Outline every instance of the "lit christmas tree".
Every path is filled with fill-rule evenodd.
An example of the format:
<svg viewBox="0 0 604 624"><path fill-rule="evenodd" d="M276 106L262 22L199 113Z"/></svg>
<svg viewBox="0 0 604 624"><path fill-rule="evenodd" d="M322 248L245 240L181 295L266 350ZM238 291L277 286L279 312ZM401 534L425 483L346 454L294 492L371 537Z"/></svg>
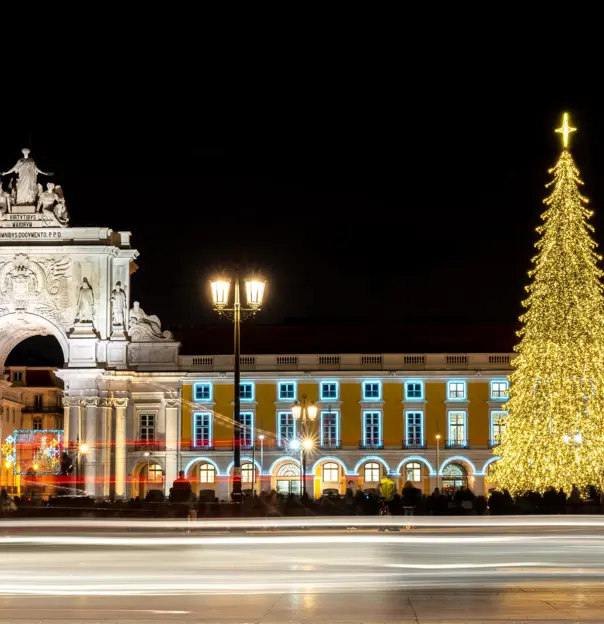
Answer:
<svg viewBox="0 0 604 624"><path fill-rule="evenodd" d="M555 131L562 133L563 149L557 164L550 171L554 176L552 193L544 202L547 208L542 216L543 223L537 230L541 237L537 244L538 254L533 259L534 268L528 273L533 282L527 287L528 297L522 304L527 310L520 319L524 325L517 335L522 339L515 349L519 354L514 360L515 370L510 379L510 396L506 408L508 412L500 445L493 452L501 457L494 466L494 477L500 489L507 489L514 496L530 490L542 492L550 487L561 488L569 495L574 484L583 492L589 484L602 488L604 469L604 300L596 244L590 235L594 228L587 222L593 213L585 207L587 200L579 193L579 172L568 149L569 136L572 131L565 113L562 126Z"/></svg>

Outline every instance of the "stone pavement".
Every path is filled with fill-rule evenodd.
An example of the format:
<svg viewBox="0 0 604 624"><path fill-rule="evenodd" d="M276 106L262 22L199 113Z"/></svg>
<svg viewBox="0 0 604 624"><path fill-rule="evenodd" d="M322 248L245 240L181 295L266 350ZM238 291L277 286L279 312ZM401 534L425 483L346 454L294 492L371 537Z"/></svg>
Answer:
<svg viewBox="0 0 604 624"><path fill-rule="evenodd" d="M276 594L133 597L21 597L5 596L0 598L0 624L91 624L95 623L112 624L190 624L194 622L206 624L379 624L501 624L505 623L556 624L604 624L604 584L598 584L538 583L532 583L521 587L515 586L499 589L420 590L362 593L301 593L289 595Z"/></svg>

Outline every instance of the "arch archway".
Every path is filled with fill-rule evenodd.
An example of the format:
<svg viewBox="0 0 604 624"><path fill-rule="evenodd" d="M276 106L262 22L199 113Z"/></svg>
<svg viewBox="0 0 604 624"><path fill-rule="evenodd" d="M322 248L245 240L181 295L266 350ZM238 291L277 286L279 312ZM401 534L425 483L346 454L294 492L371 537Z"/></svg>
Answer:
<svg viewBox="0 0 604 624"><path fill-rule="evenodd" d="M139 460L134 466L131 472L131 495L134 499L138 496L142 501L145 498L150 490L160 490L163 492L165 488L164 480L165 474L163 465L156 457L143 460Z"/></svg>
<svg viewBox="0 0 604 624"><path fill-rule="evenodd" d="M27 312L20 313L11 313L0 316L0 367L4 368L8 356L14 348L26 339L36 336L45 336L52 335L58 342L62 351L65 365L69 362L69 341L64 331L47 319L39 315Z"/></svg>

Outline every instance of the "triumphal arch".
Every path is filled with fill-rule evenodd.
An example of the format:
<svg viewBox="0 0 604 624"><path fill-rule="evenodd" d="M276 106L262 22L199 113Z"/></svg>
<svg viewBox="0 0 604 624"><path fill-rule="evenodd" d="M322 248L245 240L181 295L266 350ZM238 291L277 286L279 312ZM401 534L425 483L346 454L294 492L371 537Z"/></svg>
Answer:
<svg viewBox="0 0 604 624"><path fill-rule="evenodd" d="M153 412L155 426L165 435L166 447L155 460L161 463L168 484L176 477L177 453L178 360L179 344L154 315L147 315L138 302L131 302L130 280L138 253L131 245L131 233L116 231L104 226L72 227L64 191L52 173L40 169L27 148L15 165L2 173L0 191L0 364L2 368L10 351L25 338L38 335L53 335L63 350L64 368L57 373L64 381L64 447L76 453L79 441L86 440L88 449L85 457L81 457L86 492L98 496L125 496L129 463L139 460L135 424L140 411Z"/></svg>

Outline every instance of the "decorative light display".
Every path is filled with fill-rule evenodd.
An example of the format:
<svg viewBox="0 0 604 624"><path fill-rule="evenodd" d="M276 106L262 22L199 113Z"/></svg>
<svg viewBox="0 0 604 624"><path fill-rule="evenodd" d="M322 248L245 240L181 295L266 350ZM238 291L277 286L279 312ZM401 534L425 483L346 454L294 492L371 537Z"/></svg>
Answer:
<svg viewBox="0 0 604 624"><path fill-rule="evenodd" d="M539 253L533 258L533 269L529 272L532 282L526 289L529 297L523 302L526 312L520 317L523 327L517 334L521 339L515 349L519 354L514 360L515 371L510 378L510 391L504 430L500 444L493 453L501 457L494 466L494 478L500 487L515 495L528 491L542 492L551 487L570 493L575 484L583 493L591 485L602 488L604 472L604 296L596 244L591 235L593 228L588 222L593 213L585 207L587 200L579 193L579 172L567 147L571 129L566 113L562 125L556 132L562 133L563 149L557 164L550 171L555 179L546 186L553 186L552 194L544 200L547 208L541 216L543 223L536 231L542 236L536 244Z"/></svg>
<svg viewBox="0 0 604 624"><path fill-rule="evenodd" d="M60 475L60 464L63 447L63 430L16 430L13 436L8 436L3 447L3 455L6 460L10 459L16 475ZM11 444L11 450L5 454L4 446Z"/></svg>

